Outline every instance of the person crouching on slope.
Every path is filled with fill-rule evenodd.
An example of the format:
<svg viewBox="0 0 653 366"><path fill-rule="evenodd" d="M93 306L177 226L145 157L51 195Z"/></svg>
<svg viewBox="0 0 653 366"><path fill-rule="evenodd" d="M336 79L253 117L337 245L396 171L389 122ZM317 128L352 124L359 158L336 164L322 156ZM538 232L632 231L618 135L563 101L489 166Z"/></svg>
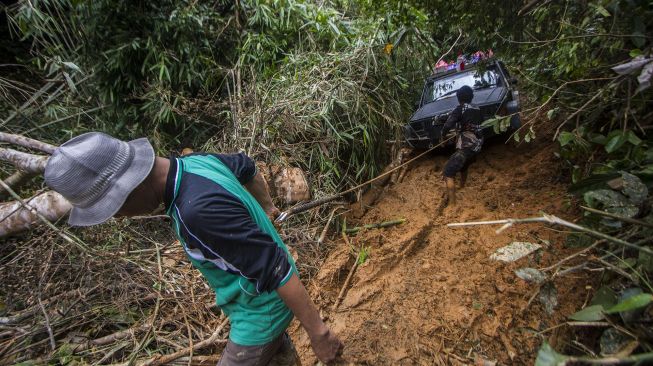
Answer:
<svg viewBox="0 0 653 366"><path fill-rule="evenodd" d="M445 138L451 129L455 129L456 143L456 150L444 165L443 174L445 185L447 204L455 205L456 201L455 194L455 185L454 178L457 172L461 172L461 183L460 187L463 188L466 182L469 166L475 159L476 155L480 152L483 142L483 135L481 130L482 116L479 108L471 104L473 97L473 89L466 85L460 88L456 93L459 104L450 114L441 131L441 139Z"/></svg>
<svg viewBox="0 0 653 366"><path fill-rule="evenodd" d="M114 216L134 216L152 212L163 203L180 242L192 265L200 271L215 292L217 304L230 320L231 328L228 341L218 365L266 365L272 360L295 358L295 352L285 331L294 314L306 330L317 358L326 363L334 361L344 346L322 321L316 307L300 281L294 261L268 217L278 212L253 161L244 154L215 154L201 153L167 159L155 156L154 150L146 138L125 142L102 133L92 132L75 137L57 148L47 163L44 176L47 185L61 194L73 204L68 223L74 226L87 226L99 224Z"/></svg>

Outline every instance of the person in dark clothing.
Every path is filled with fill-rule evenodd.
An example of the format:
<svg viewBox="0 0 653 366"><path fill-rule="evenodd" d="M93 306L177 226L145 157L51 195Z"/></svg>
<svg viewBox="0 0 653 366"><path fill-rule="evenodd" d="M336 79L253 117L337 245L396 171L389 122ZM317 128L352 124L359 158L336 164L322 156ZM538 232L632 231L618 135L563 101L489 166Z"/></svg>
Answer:
<svg viewBox="0 0 653 366"><path fill-rule="evenodd" d="M456 93L459 104L451 113L444 125L441 131L441 138L446 137L450 130L455 130L456 140L456 150L448 160L443 170L443 174L445 185L447 204L455 205L455 185L454 178L457 172L461 172L461 189L465 185L469 166L475 159L476 155L480 152L483 142L483 135L481 129L482 116L479 108L471 104L473 97L473 89L466 85L459 89Z"/></svg>

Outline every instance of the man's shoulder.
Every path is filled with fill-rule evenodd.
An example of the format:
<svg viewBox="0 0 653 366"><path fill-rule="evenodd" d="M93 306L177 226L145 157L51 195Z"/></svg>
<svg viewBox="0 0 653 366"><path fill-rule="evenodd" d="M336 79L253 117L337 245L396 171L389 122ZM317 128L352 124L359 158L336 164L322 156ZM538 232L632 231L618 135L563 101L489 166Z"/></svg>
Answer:
<svg viewBox="0 0 653 366"><path fill-rule="evenodd" d="M177 206L192 215L196 211L204 209L210 209L216 205L229 205L240 204L240 200L232 193L215 180L208 176L201 174L201 172L194 172L190 171L183 174L176 201Z"/></svg>

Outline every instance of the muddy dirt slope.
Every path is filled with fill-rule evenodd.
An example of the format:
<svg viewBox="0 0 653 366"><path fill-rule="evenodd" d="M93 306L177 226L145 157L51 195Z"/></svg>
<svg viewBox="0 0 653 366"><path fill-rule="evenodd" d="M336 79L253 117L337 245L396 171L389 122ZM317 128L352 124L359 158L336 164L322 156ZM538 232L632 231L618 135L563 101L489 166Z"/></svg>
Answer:
<svg viewBox="0 0 653 366"><path fill-rule="evenodd" d="M459 229L446 228L445 224L454 222L537 216L542 211L568 218L565 190L551 143L541 142L518 147L494 143L487 146L470 172L467 187L458 191L459 206L438 210L442 197L440 171L447 157L432 155L413 163L402 182L388 188L381 198L358 222L364 224L402 218L407 220L404 225L378 230L370 230L351 237L353 248L366 247L369 254L365 263L359 266L340 305L334 311L332 307L354 261L353 251L341 238L308 288L330 324L346 345L342 363L376 365L424 365L473 364L481 359L506 364L532 364L541 341L547 339L555 344L560 328L549 329L564 321L565 317L581 306L588 291L585 287L586 279L581 276L556 283L558 303L552 316L547 315L535 296L539 288L516 277L514 270L523 267L545 268L574 250L564 249L564 234L538 224L519 225L496 235L497 225ZM507 264L488 259L495 250L514 241L526 241L543 245L543 250L513 263ZM306 366L315 363L306 334L294 323L290 331Z"/></svg>

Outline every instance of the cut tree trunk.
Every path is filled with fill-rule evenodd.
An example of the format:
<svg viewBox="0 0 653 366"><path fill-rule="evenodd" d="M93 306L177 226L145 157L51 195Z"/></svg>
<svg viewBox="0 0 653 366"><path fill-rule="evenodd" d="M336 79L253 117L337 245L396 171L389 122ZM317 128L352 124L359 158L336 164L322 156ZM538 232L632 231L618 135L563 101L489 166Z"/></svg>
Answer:
<svg viewBox="0 0 653 366"><path fill-rule="evenodd" d="M36 196L28 201L29 209L25 207L18 201L0 204L0 237L4 237L16 233L33 228L39 220L37 212L50 221L55 221L67 215L72 206L63 196L53 191L49 191Z"/></svg>
<svg viewBox="0 0 653 366"><path fill-rule="evenodd" d="M39 150L48 154L52 154L56 148L56 146L33 139L20 135L5 133L0 131L0 142L5 142L33 149Z"/></svg>
<svg viewBox="0 0 653 366"><path fill-rule="evenodd" d="M0 148L0 159L14 164L18 169L30 173L41 173L45 170L45 166L49 157L49 156L36 155L22 152L16 150L4 148Z"/></svg>

